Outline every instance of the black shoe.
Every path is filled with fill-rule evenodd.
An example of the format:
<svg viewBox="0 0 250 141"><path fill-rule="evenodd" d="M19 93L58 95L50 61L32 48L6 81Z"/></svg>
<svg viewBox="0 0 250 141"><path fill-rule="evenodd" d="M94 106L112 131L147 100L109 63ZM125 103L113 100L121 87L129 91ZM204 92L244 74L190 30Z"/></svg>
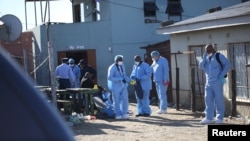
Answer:
<svg viewBox="0 0 250 141"><path fill-rule="evenodd" d="M147 113L143 114L141 115L145 117L147 117L151 115L149 114L145 114Z"/></svg>
<svg viewBox="0 0 250 141"><path fill-rule="evenodd" d="M146 117L150 116L150 114L143 113L145 114L138 114L134 116L139 117L141 116Z"/></svg>
<svg viewBox="0 0 250 141"><path fill-rule="evenodd" d="M144 115L142 114L136 114L135 116L137 117L142 116Z"/></svg>

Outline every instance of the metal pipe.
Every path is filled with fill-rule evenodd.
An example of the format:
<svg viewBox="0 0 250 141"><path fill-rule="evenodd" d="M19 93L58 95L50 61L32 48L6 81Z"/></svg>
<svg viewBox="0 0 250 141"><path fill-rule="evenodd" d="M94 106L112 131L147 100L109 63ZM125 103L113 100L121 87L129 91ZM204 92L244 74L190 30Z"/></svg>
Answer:
<svg viewBox="0 0 250 141"><path fill-rule="evenodd" d="M49 31L50 21L50 17L48 17L47 28L46 30L47 34L48 51L49 59L49 66L50 74L51 88L52 100L53 104L57 107L56 89L55 75L54 72L55 69L54 68L53 50L53 46L51 41L50 40ZM46 0L48 1L48 5L49 5L49 1L51 0Z"/></svg>
<svg viewBox="0 0 250 141"><path fill-rule="evenodd" d="M36 8L36 2L34 0L34 4L35 16L35 24L37 27L37 21Z"/></svg>
<svg viewBox="0 0 250 141"><path fill-rule="evenodd" d="M40 0L40 4L41 14L41 19L42 23L44 23L43 16L43 10L41 9L43 9L42 5L42 1Z"/></svg>
<svg viewBox="0 0 250 141"><path fill-rule="evenodd" d="M27 13L26 0L25 2L25 19L26 29L27 31Z"/></svg>

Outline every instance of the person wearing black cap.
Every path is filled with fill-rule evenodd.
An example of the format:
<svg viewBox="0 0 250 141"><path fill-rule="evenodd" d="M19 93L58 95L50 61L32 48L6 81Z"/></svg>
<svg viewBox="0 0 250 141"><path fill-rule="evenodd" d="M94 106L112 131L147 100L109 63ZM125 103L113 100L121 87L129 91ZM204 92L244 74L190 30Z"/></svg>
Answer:
<svg viewBox="0 0 250 141"><path fill-rule="evenodd" d="M135 84L130 84L135 86L135 94L137 103L136 108L137 106L137 113L136 117L141 116L150 116L151 112L149 97L150 95L150 91L152 88L152 82L151 78L152 74L152 71L148 63L142 61L140 56L139 55L135 55L134 58L134 63L132 71L130 76L131 80L135 80Z"/></svg>
<svg viewBox="0 0 250 141"><path fill-rule="evenodd" d="M94 87L94 83L92 79L91 78L91 74L88 72L86 72L80 83L81 88L93 88Z"/></svg>
<svg viewBox="0 0 250 141"><path fill-rule="evenodd" d="M79 61L79 64L81 73L80 80L82 80L82 79L86 73L87 72L89 72L91 76L91 78L94 82L95 81L97 73L97 72L94 68L89 65L88 64L86 60L82 59Z"/></svg>
<svg viewBox="0 0 250 141"><path fill-rule="evenodd" d="M126 74L125 66L123 63L123 56L121 55L116 55L114 59L114 63L109 66L108 71L107 79L108 83L108 87L112 92L112 97L114 109L115 117L115 119L127 119L128 117L128 106L129 102L128 97L128 92L127 87L129 82L130 84L130 79Z"/></svg>

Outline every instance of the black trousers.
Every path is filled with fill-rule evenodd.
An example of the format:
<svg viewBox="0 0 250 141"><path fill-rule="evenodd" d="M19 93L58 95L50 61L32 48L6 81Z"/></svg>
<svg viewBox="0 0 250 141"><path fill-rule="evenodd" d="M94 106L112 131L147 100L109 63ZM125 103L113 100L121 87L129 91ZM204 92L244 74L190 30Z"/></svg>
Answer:
<svg viewBox="0 0 250 141"><path fill-rule="evenodd" d="M58 80L59 84L59 89L62 89L71 88L71 84L69 79L63 79L61 78Z"/></svg>
<svg viewBox="0 0 250 141"><path fill-rule="evenodd" d="M59 78L58 82L59 84L59 88L57 89L62 89L71 88L71 84L69 79L65 79ZM59 109L63 108L63 103L59 103L58 106ZM70 99L70 95L68 93L66 96L67 101L68 100ZM62 100L64 99L65 100L63 96L59 96L59 99Z"/></svg>

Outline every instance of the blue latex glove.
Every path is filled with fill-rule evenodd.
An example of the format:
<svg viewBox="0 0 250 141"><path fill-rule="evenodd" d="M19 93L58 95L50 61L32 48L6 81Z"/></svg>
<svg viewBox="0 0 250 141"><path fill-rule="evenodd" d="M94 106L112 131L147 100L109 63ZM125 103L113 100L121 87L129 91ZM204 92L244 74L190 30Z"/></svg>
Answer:
<svg viewBox="0 0 250 141"><path fill-rule="evenodd" d="M120 80L119 81L124 79L121 77L120 77L116 80Z"/></svg>
<svg viewBox="0 0 250 141"><path fill-rule="evenodd" d="M134 76L132 76L131 79L135 80L137 78Z"/></svg>
<svg viewBox="0 0 250 141"><path fill-rule="evenodd" d="M125 81L129 83L131 80L130 78L125 76L125 78L123 79L127 80Z"/></svg>
<svg viewBox="0 0 250 141"><path fill-rule="evenodd" d="M225 82L226 84L226 80L223 76L221 79L220 77L220 82L224 84Z"/></svg>
<svg viewBox="0 0 250 141"><path fill-rule="evenodd" d="M166 81L165 83L163 80L163 85L168 86L170 82L171 81Z"/></svg>
<svg viewBox="0 0 250 141"><path fill-rule="evenodd" d="M219 77L220 79L225 77L223 76L225 75L220 74Z"/></svg>
<svg viewBox="0 0 250 141"><path fill-rule="evenodd" d="M207 57L207 53L206 51L203 55L203 59L205 59Z"/></svg>

